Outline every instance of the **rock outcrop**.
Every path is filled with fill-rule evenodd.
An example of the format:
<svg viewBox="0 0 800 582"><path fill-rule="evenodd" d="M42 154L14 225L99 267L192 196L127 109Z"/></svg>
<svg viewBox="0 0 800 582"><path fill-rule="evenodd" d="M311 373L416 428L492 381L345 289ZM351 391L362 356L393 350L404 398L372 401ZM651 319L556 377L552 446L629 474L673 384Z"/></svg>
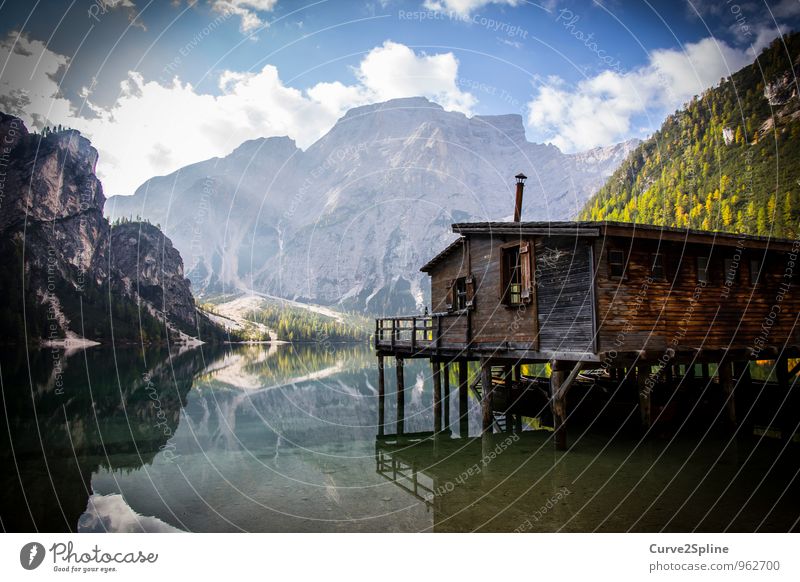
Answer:
<svg viewBox="0 0 800 582"><path fill-rule="evenodd" d="M170 241L155 227L149 224L121 225L118 237L103 214L105 199L102 186L95 174L98 153L78 131L68 130L41 135L29 133L21 120L0 112L0 279L0 325L4 332L3 342L83 340L110 341L112 333L116 341L157 341L197 334L198 324L213 336L214 328L203 316L196 315L189 281L184 277L182 260ZM125 245L134 231L140 238L135 251ZM115 250L112 239L120 241Z"/></svg>
<svg viewBox="0 0 800 582"><path fill-rule="evenodd" d="M162 313L166 313L169 321L188 333L194 327L196 310L194 299L190 287L191 283L184 275L183 261L180 254L174 247L171 241L157 227L145 222L132 222L114 225L110 233L111 262L116 270L126 294L140 298L150 306Z"/></svg>

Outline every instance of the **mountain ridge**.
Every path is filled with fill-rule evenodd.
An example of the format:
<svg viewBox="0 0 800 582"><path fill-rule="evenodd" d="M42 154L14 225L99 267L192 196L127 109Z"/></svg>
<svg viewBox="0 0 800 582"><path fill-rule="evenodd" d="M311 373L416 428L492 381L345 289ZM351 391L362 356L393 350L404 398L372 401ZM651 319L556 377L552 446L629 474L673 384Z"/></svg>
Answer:
<svg viewBox="0 0 800 582"><path fill-rule="evenodd" d="M513 204L513 176L521 171L530 176L523 211L528 218L557 219L573 216L637 142L632 140L588 155L564 154L554 146L527 142L521 115L471 116L445 110L422 96L362 106L346 112L325 135L303 151L285 137L246 141L227 156L205 160L143 183L132 197L111 197L107 210L111 217L140 216L162 225L187 260L187 273L200 293L253 289L280 297L372 313L388 313L423 309L428 291L418 267L451 239L450 222L499 218L511 215Z"/></svg>
<svg viewBox="0 0 800 582"><path fill-rule="evenodd" d="M760 53L753 63L732 74L667 118L657 132L639 145L578 214L581 219L634 221L657 225L786 237L797 237L800 214L800 101L796 76L800 73L800 33L794 32L778 38Z"/></svg>

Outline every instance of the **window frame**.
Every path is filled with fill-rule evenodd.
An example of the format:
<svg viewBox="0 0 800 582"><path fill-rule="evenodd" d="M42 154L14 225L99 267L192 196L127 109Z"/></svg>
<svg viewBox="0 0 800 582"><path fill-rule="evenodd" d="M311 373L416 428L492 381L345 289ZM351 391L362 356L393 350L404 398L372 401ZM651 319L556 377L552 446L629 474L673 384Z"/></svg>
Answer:
<svg viewBox="0 0 800 582"><path fill-rule="evenodd" d="M665 257L663 252L656 252L651 254L650 276L652 280L657 281L667 281L666 272L665 261ZM660 262L659 263L660 272L658 275L656 272L656 261Z"/></svg>
<svg viewBox="0 0 800 582"><path fill-rule="evenodd" d="M453 311L461 311L467 309L467 277L465 276L455 278L453 286Z"/></svg>
<svg viewBox="0 0 800 582"><path fill-rule="evenodd" d="M528 304L533 301L534 292L533 271L531 267L532 262L533 248L531 241L520 241L501 246L500 261L501 276L500 303L510 308L517 308ZM512 253L516 254L516 260L514 266L510 266L510 262L508 258ZM512 292L511 285L519 286L518 292ZM512 283L515 274L518 282Z"/></svg>
<svg viewBox="0 0 800 582"><path fill-rule="evenodd" d="M698 255L695 257L696 277L696 281L699 283L703 283L708 284L711 282L710 271L710 257L707 255ZM705 261L705 266L701 270L701 261ZM701 277L701 271L704 274Z"/></svg>
<svg viewBox="0 0 800 582"><path fill-rule="evenodd" d="M625 280L627 278L625 265L626 259L625 251L621 249L607 249L607 263L609 278ZM612 253L615 254L619 253L622 259L618 262L612 261ZM614 266L619 265L619 273L615 273Z"/></svg>
<svg viewBox="0 0 800 582"><path fill-rule="evenodd" d="M749 261L749 280L750 286L754 287L762 282L762 275L761 270L762 262L758 259L751 258Z"/></svg>
<svg viewBox="0 0 800 582"><path fill-rule="evenodd" d="M447 284L445 305L448 313L460 313L475 309L475 280L473 274L463 275L454 279L450 279ZM458 288L463 285L462 290Z"/></svg>
<svg viewBox="0 0 800 582"><path fill-rule="evenodd" d="M739 268L737 267L733 274L731 271L733 268L734 259L731 257L723 257L723 267L724 271L723 284L729 287L731 287L738 282Z"/></svg>

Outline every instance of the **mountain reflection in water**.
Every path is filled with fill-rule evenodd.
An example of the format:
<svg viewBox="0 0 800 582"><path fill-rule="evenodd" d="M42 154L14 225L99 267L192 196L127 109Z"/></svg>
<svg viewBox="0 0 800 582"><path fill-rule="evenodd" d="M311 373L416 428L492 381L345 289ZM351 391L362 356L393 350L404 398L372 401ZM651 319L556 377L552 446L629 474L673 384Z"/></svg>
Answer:
<svg viewBox="0 0 800 582"><path fill-rule="evenodd" d="M307 344L194 349L183 352L91 349L71 355L52 351L7 352L0 358L3 400L0 458L0 518L5 531L595 531L715 531L796 530L799 512L796 456L790 456L776 440L746 441L696 437L640 443L634 436L583 435L568 453L554 453L548 431L526 431L519 435L497 434L488 439L462 439L449 436L420 442L376 440L377 395L374 354L365 346L342 346L330 351ZM428 431L432 426L432 389L427 361L406 362L406 431ZM395 418L392 375L387 373L387 422ZM478 402L471 401L471 434L479 433ZM457 398L450 398L451 420L457 417Z"/></svg>

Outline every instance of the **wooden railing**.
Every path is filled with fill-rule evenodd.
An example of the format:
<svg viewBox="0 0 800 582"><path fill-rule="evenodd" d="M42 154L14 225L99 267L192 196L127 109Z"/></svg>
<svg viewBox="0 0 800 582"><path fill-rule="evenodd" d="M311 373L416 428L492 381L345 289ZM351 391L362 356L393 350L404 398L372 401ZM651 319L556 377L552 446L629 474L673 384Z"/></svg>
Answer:
<svg viewBox="0 0 800 582"><path fill-rule="evenodd" d="M434 327L434 320L440 316L408 316L376 319L375 338L375 347L401 347L415 349L430 346L436 339L436 331Z"/></svg>
<svg viewBox="0 0 800 582"><path fill-rule="evenodd" d="M392 454L379 450L376 454L376 472L380 475L412 494L430 506L434 497L433 479L418 470L416 466L395 458ZM420 475L425 478L426 484L420 480Z"/></svg>

